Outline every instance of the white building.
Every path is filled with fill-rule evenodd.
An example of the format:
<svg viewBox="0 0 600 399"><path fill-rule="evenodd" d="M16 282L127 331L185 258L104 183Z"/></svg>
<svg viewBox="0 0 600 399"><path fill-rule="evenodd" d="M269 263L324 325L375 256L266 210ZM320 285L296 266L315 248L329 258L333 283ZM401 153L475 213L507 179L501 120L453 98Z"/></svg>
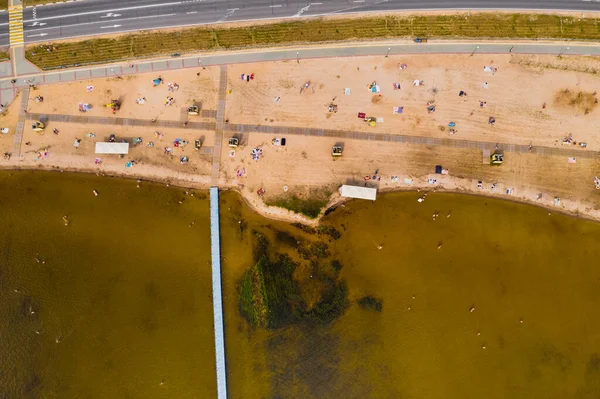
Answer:
<svg viewBox="0 0 600 399"><path fill-rule="evenodd" d="M343 185L339 190L342 197L354 198L361 199L372 200L372 201L376 200L376 196L377 190L376 188L372 188L356 186L347 185Z"/></svg>

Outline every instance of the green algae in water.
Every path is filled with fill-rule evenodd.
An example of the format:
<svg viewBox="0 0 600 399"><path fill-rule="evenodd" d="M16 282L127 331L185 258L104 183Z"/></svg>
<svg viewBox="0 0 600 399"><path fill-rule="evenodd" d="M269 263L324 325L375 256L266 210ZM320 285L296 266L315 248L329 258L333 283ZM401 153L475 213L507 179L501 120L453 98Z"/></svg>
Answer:
<svg viewBox="0 0 600 399"><path fill-rule="evenodd" d="M0 177L0 360L0 397L13 398L200 398L216 396L211 290L209 206L205 193L197 192L194 197L186 196L183 189L144 183L137 189L135 181L62 173L32 172L1 172ZM62 220L67 215L68 227Z"/></svg>
<svg viewBox="0 0 600 399"><path fill-rule="evenodd" d="M356 302L364 309L371 310L373 310L379 312L381 312L383 308L382 300L374 297L372 296L366 296L361 298Z"/></svg>
<svg viewBox="0 0 600 399"><path fill-rule="evenodd" d="M268 237L272 252L290 251L290 244L276 241L277 231L283 231L309 243L313 235L288 224L267 220L244 208L236 194L222 195L223 281L229 382L229 393L232 398L258 397L319 398L342 396L352 398L534 398L600 398L600 318L596 317L600 304L600 246L600 224L553 213L545 209L498 200L462 195L431 193L424 203L417 203L418 193L396 193L379 196L376 202L351 201L328 215L323 223L342 232L340 239L327 241L332 258L341 261L340 279L346 281L350 306L342 316L326 327L302 324L271 331L249 327L238 310L236 285L252 262L250 235L236 233L239 221ZM369 294L386 304L382 312L364 311L356 302ZM224 211L229 206L236 214Z"/></svg>
<svg viewBox="0 0 600 399"><path fill-rule="evenodd" d="M312 307L307 304L299 283L294 276L300 264L292 260L288 254L277 253L270 257L268 252L269 244L264 235L255 231L252 233L254 265L245 272L239 284L237 295L241 312L251 326L273 329L300 322L317 323L321 325L329 324L343 313L348 304L346 284L338 279L338 274L335 268L322 267L315 259L311 260L310 284L320 284L317 303ZM304 246L288 232L278 231L275 236L285 244L298 247L300 256L305 260L316 258L326 258L329 254L326 243L314 241L307 250L299 251Z"/></svg>

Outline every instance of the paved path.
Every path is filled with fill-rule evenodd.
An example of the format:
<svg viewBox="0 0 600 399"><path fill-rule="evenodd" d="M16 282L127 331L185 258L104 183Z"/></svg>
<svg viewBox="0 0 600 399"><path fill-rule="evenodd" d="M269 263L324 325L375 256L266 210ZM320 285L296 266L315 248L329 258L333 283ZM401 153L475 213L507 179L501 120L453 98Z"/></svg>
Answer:
<svg viewBox="0 0 600 399"><path fill-rule="evenodd" d="M25 34L26 43L44 42L75 37L109 34L120 32L135 32L146 29L168 28L228 22L277 19L284 18L294 19L335 14L359 14L364 15L370 12L383 12L401 10L480 10L478 9L600 11L600 2L593 0L479 0L341 0L314 1L308 0L192 0L171 1L167 0L129 0L125 2L117 0L88 0L24 8ZM0 45L8 45L6 25L0 24ZM7 13L0 14L0 22L8 22Z"/></svg>
<svg viewBox="0 0 600 399"><path fill-rule="evenodd" d="M513 54L591 55L600 56L600 44L571 44L519 43L514 45L510 43L464 42L432 42L425 44L417 44L407 41L395 41L388 43L370 43L350 45L343 44L319 47L303 47L275 50L268 49L260 51L255 49L246 51L222 53L213 53L205 55L163 59L154 61L144 60L106 66L92 66L47 72L29 72L22 74L12 84L12 77L2 77L2 72L10 68L4 63L0 63L0 104L10 103L19 89L28 86L29 81L38 85L87 79L125 76L144 72L178 70L228 64L286 60L302 60L311 58L377 56L404 54L444 54L448 53L467 54L508 54L511 49Z"/></svg>
<svg viewBox="0 0 600 399"><path fill-rule="evenodd" d="M222 149L223 135L223 129L225 113L227 92L227 66L221 66L220 71L219 85L218 104L216 120L216 125L214 139L214 146L212 168L212 183L216 185L218 181L220 168L220 162Z"/></svg>
<svg viewBox="0 0 600 399"><path fill-rule="evenodd" d="M22 89L21 96L22 94L21 100L18 120L17 122L15 134L13 151L13 155L20 157L21 155L22 140L25 123L26 117L26 111L28 106L29 92L29 87Z"/></svg>
<svg viewBox="0 0 600 399"><path fill-rule="evenodd" d="M18 75L38 74L43 71L25 58L25 50L23 45L11 47L11 60L13 60Z"/></svg>
<svg viewBox="0 0 600 399"><path fill-rule="evenodd" d="M126 118L92 117L72 115L27 113L23 119L38 120L49 122L84 123L110 125L133 126L156 126L174 128L206 130L215 130L215 136L214 147L209 147L204 154L213 153L212 177L214 182L218 179L220 163L220 156L224 136L223 131L227 132L227 138L235 136L245 138L254 133L261 133L272 134L276 136L288 136L299 135L317 137L326 137L338 139L374 141L431 146L441 146L467 149L490 150L496 149L510 152L593 159L600 159L600 153L571 146L556 147L536 146L530 147L526 145L430 137L379 133L311 128L241 124L227 124L223 122L223 114L216 124L204 122L190 122L186 128L180 121L158 121L154 123L148 120ZM219 95L219 102L223 101L223 107L226 100L226 79L224 79L225 85L220 84ZM221 80L226 72L221 69Z"/></svg>
<svg viewBox="0 0 600 399"><path fill-rule="evenodd" d="M441 146L466 149L491 150L497 149L508 152L527 153L568 157L576 157L592 159L600 159L600 152L570 147L556 147L534 146L504 143L498 143L455 139L376 133L308 128L232 124L226 126L226 130L232 133L231 135L249 135L253 133L264 133L282 136L297 135L319 137L327 137L339 139L374 141L432 146Z"/></svg>
<svg viewBox="0 0 600 399"><path fill-rule="evenodd" d="M59 122L85 124L128 126L140 126L170 128L178 128L214 131L216 127L215 123L209 122L188 122L187 127L183 122L179 121L157 120L155 123L150 120L131 118L105 117L78 115L52 114L28 113L26 117L32 120L39 120L45 122Z"/></svg>

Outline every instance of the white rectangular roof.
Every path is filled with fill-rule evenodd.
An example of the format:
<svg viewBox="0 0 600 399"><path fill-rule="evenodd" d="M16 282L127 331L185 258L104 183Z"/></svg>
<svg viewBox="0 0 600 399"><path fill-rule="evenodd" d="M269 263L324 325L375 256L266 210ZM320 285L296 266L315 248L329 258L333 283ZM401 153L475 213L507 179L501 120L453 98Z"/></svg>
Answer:
<svg viewBox="0 0 600 399"><path fill-rule="evenodd" d="M129 143L125 142L126 143L118 142L97 142L96 145L96 151L95 149L96 154L128 154L129 147Z"/></svg>
<svg viewBox="0 0 600 399"><path fill-rule="evenodd" d="M359 199L376 200L376 196L377 190L376 188L370 188L357 186L343 185L340 189L340 193L342 197L357 198Z"/></svg>

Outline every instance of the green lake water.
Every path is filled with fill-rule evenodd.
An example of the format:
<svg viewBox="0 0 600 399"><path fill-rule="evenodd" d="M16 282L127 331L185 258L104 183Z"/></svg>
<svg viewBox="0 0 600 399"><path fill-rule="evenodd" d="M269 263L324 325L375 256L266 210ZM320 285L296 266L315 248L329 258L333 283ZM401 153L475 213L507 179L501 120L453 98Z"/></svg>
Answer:
<svg viewBox="0 0 600 399"><path fill-rule="evenodd" d="M417 203L418 193L382 194L376 202L352 201L330 213L323 222L342 232L339 240L312 235L288 224L264 219L247 208L236 193L222 193L220 207L229 398L430 398L434 399L499 398L600 398L600 245L600 224L552 213L539 208L485 198L431 193L424 203ZM0 398L215 398L216 392L211 294L209 208L206 192L185 195L184 189L131 181L72 174L31 172L1 172L0 181ZM252 231L266 235L270 254L287 253L300 264L294 275L304 296L311 299L319 289L307 261L301 260L293 242L327 242L330 258L343 264L339 277L346 282L350 307L328 327L302 323L270 331L250 327L238 309L237 284L252 263ZM382 312L362 309L355 301L368 294L383 300Z"/></svg>

